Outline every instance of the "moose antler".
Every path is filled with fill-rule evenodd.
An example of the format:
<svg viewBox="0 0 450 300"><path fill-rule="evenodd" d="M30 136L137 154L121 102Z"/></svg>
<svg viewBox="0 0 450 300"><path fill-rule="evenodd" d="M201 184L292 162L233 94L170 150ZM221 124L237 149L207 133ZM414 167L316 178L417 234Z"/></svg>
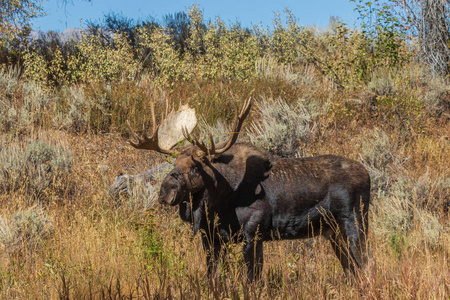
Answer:
<svg viewBox="0 0 450 300"><path fill-rule="evenodd" d="M184 136L183 129L184 125L190 133L194 129L197 123L197 119L195 115L195 111L186 105L180 107L178 111L173 111L167 114L165 118L161 121L160 125L156 125L156 121L153 104L151 105L152 125L152 135L149 136L144 133L143 137L137 135L131 127L127 120L127 123L132 136L137 142L137 143L130 139L129 144L138 149L153 150L165 154L173 155L176 151L171 150Z"/></svg>
<svg viewBox="0 0 450 300"><path fill-rule="evenodd" d="M150 137L148 136L144 133L143 137L141 137L135 133L131 126L129 122L127 120L127 124L132 135L138 142L138 143L133 142L131 139L128 141L131 146L138 149L152 150L163 154L167 154L171 155L175 152L169 149L165 149L160 147L158 141L158 137L159 125L157 126L153 125L153 132L151 136Z"/></svg>
<svg viewBox="0 0 450 300"><path fill-rule="evenodd" d="M250 97L245 103L242 109L240 114L236 117L233 128L231 131L232 135L231 136L223 147L217 149L214 143L213 138L211 134L209 134L210 143L211 147L209 149L203 142L199 142L197 138L192 138L186 128L183 128L183 134L193 145L198 147L201 151L208 155L219 155L225 152L236 142L242 126L243 122L248 115L252 104L252 98Z"/></svg>

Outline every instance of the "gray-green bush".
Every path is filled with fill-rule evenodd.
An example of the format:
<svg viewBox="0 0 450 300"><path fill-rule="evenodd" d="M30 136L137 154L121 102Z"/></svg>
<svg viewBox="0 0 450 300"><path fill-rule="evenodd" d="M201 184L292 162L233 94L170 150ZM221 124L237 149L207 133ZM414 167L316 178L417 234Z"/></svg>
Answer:
<svg viewBox="0 0 450 300"><path fill-rule="evenodd" d="M42 140L30 140L27 144L23 145L16 143L6 144L0 151L0 191L7 193L18 190L24 190L33 199L45 199L44 195L47 190L58 187L56 183L64 181L69 173L72 160L72 156L70 152L67 148L51 144Z"/></svg>
<svg viewBox="0 0 450 300"><path fill-rule="evenodd" d="M45 112L55 103L54 99L48 92L43 89L41 85L32 81L24 82L20 81L20 72L15 69L9 69L4 72L0 72L0 131L11 131L19 132L31 126L39 126L45 123Z"/></svg>
<svg viewBox="0 0 450 300"><path fill-rule="evenodd" d="M450 118L450 113L449 115L450 107L450 86L447 79L441 77L435 76L430 79L429 83L429 87L426 92L424 96L424 102L425 106L432 116L440 116L443 114L447 114L447 118Z"/></svg>
<svg viewBox="0 0 450 300"><path fill-rule="evenodd" d="M10 217L4 215L0 217L0 242L3 246L6 252L10 254L22 252L25 248L29 249L37 246L53 232L53 226L51 218L47 214L41 206L36 205L24 210L20 210L16 212Z"/></svg>
<svg viewBox="0 0 450 300"><path fill-rule="evenodd" d="M86 131L89 127L90 115L90 102L86 98L85 94L83 90L80 86L73 86L69 87L62 87L62 97L64 97L64 109L57 110L57 115L53 118L53 122L56 127L59 128L69 129L78 132Z"/></svg>
<svg viewBox="0 0 450 300"><path fill-rule="evenodd" d="M301 142L307 142L313 137L315 126L314 120L319 112L314 110L314 106L310 106L308 110L300 101L295 107L289 106L284 100L280 99L274 100L264 99L257 104L257 110L260 116L251 125L248 134L250 141L258 147L276 155L285 156L293 156L299 154Z"/></svg>

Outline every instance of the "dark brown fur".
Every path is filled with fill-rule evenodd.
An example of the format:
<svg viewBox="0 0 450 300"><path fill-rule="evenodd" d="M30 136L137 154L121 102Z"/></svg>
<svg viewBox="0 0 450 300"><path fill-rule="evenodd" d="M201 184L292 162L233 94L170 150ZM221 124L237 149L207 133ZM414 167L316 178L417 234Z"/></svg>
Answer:
<svg viewBox="0 0 450 300"><path fill-rule="evenodd" d="M202 231L203 246L207 252L208 273L213 275L217 260L223 250L222 243L228 241L245 241L243 251L249 280L259 276L263 262L263 252L262 241L305 238L321 234L329 239L344 269L354 271L366 263L366 241L368 226L368 213L370 194L370 178L365 168L358 162L338 156L330 155L302 158L282 158L268 155L248 144L238 143L217 158L208 158L206 154L201 154L195 146L190 147L178 156L174 168L163 181L160 192L159 203L179 206L181 219L193 224L194 232Z"/></svg>

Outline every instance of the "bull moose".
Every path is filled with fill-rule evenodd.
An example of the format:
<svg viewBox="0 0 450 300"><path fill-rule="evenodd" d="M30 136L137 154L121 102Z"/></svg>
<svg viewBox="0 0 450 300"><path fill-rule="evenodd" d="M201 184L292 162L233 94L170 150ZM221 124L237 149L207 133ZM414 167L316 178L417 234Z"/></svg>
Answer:
<svg viewBox="0 0 450 300"><path fill-rule="evenodd" d="M366 240L368 229L368 212L370 197L370 177L363 165L353 160L335 155L323 155L314 157L292 158L277 157L263 152L248 143L236 143L241 127L251 108L251 98L244 105L240 113L236 118L228 141L215 145L211 136L209 146L190 135L189 129L183 129L184 136L191 143L178 153L173 168L162 182L158 199L159 203L179 207L179 214L182 220L192 224L194 233L201 232L203 246L207 254L208 276L215 274L218 260L224 252L223 242L243 242L243 253L249 281L259 277L263 266L263 241L306 238L319 235L325 236L330 242L345 271L353 272L366 264L367 258ZM135 148L151 150L172 155L177 150L161 148L158 139L158 127L154 127L152 136L138 136L130 127L130 131L136 142L130 139L129 143Z"/></svg>

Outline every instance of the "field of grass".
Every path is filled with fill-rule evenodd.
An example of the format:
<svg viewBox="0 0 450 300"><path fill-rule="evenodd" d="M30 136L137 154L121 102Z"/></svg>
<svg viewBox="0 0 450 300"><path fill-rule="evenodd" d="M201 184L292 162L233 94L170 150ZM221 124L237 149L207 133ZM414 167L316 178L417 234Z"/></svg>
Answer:
<svg viewBox="0 0 450 300"><path fill-rule="evenodd" d="M140 298L155 299L229 298L236 299L354 298L359 299L446 299L450 291L450 232L448 208L450 199L450 139L448 93L436 101L445 108L437 115L424 101L434 87L417 85L410 80L396 85L410 85L411 90L399 90L393 94L376 94L381 84L373 81L369 87L342 91L310 71L314 85L308 86L298 83L280 83L281 79L256 79L245 84L204 82L200 85L186 84L166 95L174 103L189 102L205 113L202 131L217 130L215 121L227 122L232 116L232 99L225 94L232 92L236 99L245 99L251 92L257 102L241 137L275 154L304 156L331 153L343 155L363 162L371 173L373 195L370 210L369 245L374 261L357 280L348 281L328 242L321 238L298 241L275 241L264 244L265 264L261 282L245 283L240 245L229 245L229 252L218 279L208 280L200 238L192 235L192 229L181 221L176 210L155 203L159 178L155 183L156 192L146 197L138 194L113 199L108 193L108 188L119 173L138 174L166 160L163 155L133 149L126 143L127 135L123 128L112 128L107 132L89 130L89 122L60 126L54 112L61 99L69 101L88 93L89 89L71 88L70 96L40 90L36 87L27 95L27 84L11 73L3 73L2 94L17 110L15 120L11 112L2 116L0 205L0 295L4 299L95 298L120 299ZM115 98L142 94L141 86L117 83ZM63 117L69 118L87 112L79 109ZM46 104L29 108L24 104L42 102L47 98ZM216 106L206 101L216 97Z"/></svg>
<svg viewBox="0 0 450 300"><path fill-rule="evenodd" d="M450 299L450 87L448 78L435 76L409 58L413 53L400 52L393 63L381 55L370 58L361 35L342 26L320 33L294 26L277 28L273 33L248 33L238 26L228 29L218 21L203 30L205 54L194 38L186 40L187 51L179 55L177 46L167 41L164 31L155 30L147 41L154 51L153 64L136 79L130 75L140 63L136 58L141 46L130 47L124 38L102 48L101 44L83 37L75 56L58 59L50 57L48 62L31 52L25 55L24 68L1 66L0 75L0 299L398 299ZM362 162L369 171L372 181L372 194L369 212L369 247L374 261L354 279L347 278L328 241L322 238L293 241L273 241L264 244L265 262L261 281L246 283L241 245L227 245L228 253L217 278L208 280L204 254L199 235L193 236L192 228L179 219L177 209L156 204L158 186L165 174L157 174L150 192L142 193L142 186L116 197L109 195L109 188L119 174L139 174L168 160L163 155L134 149L128 144L127 119L136 128L151 128L150 103L155 103L156 118L160 120L167 102L173 107L188 103L198 111L200 121L195 133L204 139L209 131L219 136L233 119L233 109L251 96L256 101L240 135L241 139L275 155L303 157L324 154L338 154ZM315 53L324 60L322 66L309 56ZM300 42L318 48L299 49ZM195 22L195 9L189 17ZM148 37L142 31L141 42Z"/></svg>

